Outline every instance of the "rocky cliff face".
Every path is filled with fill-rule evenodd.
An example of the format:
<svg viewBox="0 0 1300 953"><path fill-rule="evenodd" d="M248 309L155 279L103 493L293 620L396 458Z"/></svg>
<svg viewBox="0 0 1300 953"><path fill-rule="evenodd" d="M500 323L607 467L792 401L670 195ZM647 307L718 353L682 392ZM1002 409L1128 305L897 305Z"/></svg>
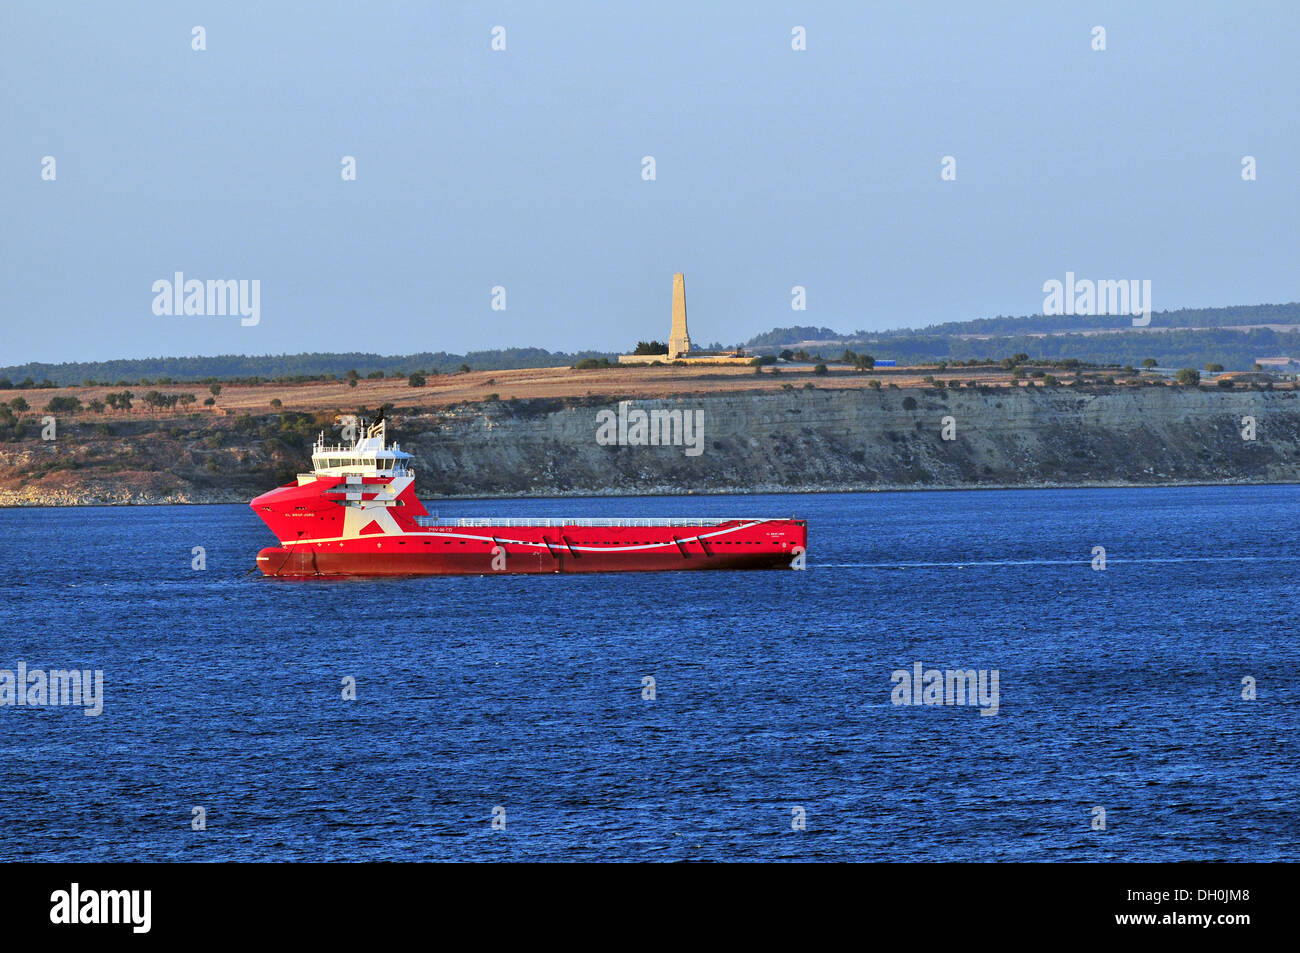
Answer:
<svg viewBox="0 0 1300 953"><path fill-rule="evenodd" d="M797 390L626 402L620 442L617 403L541 401L498 402L422 414L396 414L389 435L415 456L418 492L423 496L634 494L1171 483L1294 482L1300 472L1300 399L1297 392L1124 387L1087 390L1064 387L972 390ZM150 431L117 438L70 434L49 447L33 441L0 446L0 503L50 505L107 502L240 502L308 467L306 445L231 431L228 422L205 421L228 429ZM638 445L637 411L678 411L702 425L701 432L674 430L680 445ZM1242 437L1249 427L1254 420L1255 440Z"/></svg>
<svg viewBox="0 0 1300 953"><path fill-rule="evenodd" d="M600 410L617 410L617 404L595 404L528 418L503 409L464 415L406 436L403 446L416 454L421 486L430 494L676 493L1183 482L1289 482L1300 473L1300 402L1294 392L1184 390L1169 388L1117 388L1105 391L1018 388L1014 390L795 390L778 393L628 402L628 418L633 410L675 410L702 415L704 445L695 457L683 446L605 446L598 441ZM1255 440L1243 439L1246 417L1255 419Z"/></svg>

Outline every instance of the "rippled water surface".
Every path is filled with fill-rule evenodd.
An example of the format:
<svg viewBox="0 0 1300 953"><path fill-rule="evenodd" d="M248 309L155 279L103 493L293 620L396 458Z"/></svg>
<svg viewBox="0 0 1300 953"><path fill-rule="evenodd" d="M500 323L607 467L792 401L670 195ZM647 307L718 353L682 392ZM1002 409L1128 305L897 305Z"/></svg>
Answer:
<svg viewBox="0 0 1300 953"><path fill-rule="evenodd" d="M440 505L440 516L803 516L811 523L808 571L292 582L245 575L270 535L246 506L0 510L0 667L103 669L104 714L87 718L79 708L0 707L0 856L10 859L760 859L1035 860L1300 859L1300 819L1297 486L474 502ZM892 672L928 667L998 670L999 714L982 717L978 706L892 705ZM191 830L192 807L206 809L207 831ZM1090 830L1095 806L1106 808L1106 831ZM193 546L206 548L206 570L191 569ZM1258 698L1242 700L1244 676L1255 678ZM344 678L356 678L356 701L341 698ZM1106 548L1106 571L1090 566L1097 545ZM805 810L806 831L792 830L793 808ZM655 699L642 699L644 677L655 679Z"/></svg>

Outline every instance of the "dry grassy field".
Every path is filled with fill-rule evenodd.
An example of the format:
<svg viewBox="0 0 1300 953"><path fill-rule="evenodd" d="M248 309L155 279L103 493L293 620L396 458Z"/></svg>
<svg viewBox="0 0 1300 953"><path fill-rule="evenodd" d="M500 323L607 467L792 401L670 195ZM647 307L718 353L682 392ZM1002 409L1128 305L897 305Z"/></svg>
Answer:
<svg viewBox="0 0 1300 953"><path fill-rule="evenodd" d="M397 407L437 407L489 399L571 398L575 397L648 398L732 392L769 391L812 384L818 388L847 389L871 387L873 381L904 388L928 386L923 379L931 375L942 381L976 382L984 386L1025 386L1031 382L1013 381L1010 372L998 367L967 368L926 366L881 369L863 373L832 365L828 374L816 375L810 365L791 365L775 373L767 366L760 376L748 367L638 366L581 370L565 367L484 371L428 376L426 387L410 387L407 378L360 379L354 388L343 381L290 383L224 384L213 408L202 405L210 395L207 386L197 383L134 385L127 387L64 387L52 389L20 389L0 392L0 401L22 396L34 411L40 411L54 396L75 395L85 406L94 400L103 401L107 393L129 389L136 396L131 412L105 410L105 418L177 416L199 412L216 416L294 411L352 410L362 406L374 408L389 402ZM147 407L141 399L149 389L168 394L193 393L198 400L190 405L158 410ZM75 416L95 418L102 415L83 410ZM1057 371L1066 383L1070 376Z"/></svg>

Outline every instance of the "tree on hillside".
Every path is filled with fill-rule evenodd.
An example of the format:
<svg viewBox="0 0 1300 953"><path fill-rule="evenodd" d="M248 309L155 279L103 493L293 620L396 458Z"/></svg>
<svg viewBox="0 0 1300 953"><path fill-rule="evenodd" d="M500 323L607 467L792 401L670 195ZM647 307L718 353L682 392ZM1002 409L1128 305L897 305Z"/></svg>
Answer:
<svg viewBox="0 0 1300 953"><path fill-rule="evenodd" d="M1145 358L1141 363L1142 368L1152 368L1158 366L1158 362L1152 358Z"/></svg>
<svg viewBox="0 0 1300 953"><path fill-rule="evenodd" d="M1178 371L1175 376L1176 381L1181 385L1190 386L1198 385L1200 381L1200 372L1193 368L1183 368Z"/></svg>
<svg viewBox="0 0 1300 953"><path fill-rule="evenodd" d="M13 411L20 413L24 412L30 409L30 405L28 403L23 397L17 396L10 401L9 405Z"/></svg>
<svg viewBox="0 0 1300 953"><path fill-rule="evenodd" d="M426 378L421 372L418 371L411 373L408 379L409 386L416 388L426 386Z"/></svg>
<svg viewBox="0 0 1300 953"><path fill-rule="evenodd" d="M219 396L222 390L222 385L219 383L214 383L209 386L210 393L214 397Z"/></svg>
<svg viewBox="0 0 1300 953"><path fill-rule="evenodd" d="M771 346L813 340L843 340L846 336L830 328L811 326L790 326L792 327L776 328L769 332L755 336L748 341L748 346Z"/></svg>
<svg viewBox="0 0 1300 953"><path fill-rule="evenodd" d="M668 354L668 345L658 341L638 341L633 351L633 355L653 355Z"/></svg>
<svg viewBox="0 0 1300 953"><path fill-rule="evenodd" d="M44 409L48 412L53 413L76 413L80 411L82 406L79 398L72 396L58 396L50 399Z"/></svg>

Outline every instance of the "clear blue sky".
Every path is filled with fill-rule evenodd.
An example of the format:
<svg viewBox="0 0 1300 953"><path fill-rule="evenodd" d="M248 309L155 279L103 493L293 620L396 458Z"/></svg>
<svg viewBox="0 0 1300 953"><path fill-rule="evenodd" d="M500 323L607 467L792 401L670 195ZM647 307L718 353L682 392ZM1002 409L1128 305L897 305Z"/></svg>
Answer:
<svg viewBox="0 0 1300 953"><path fill-rule="evenodd" d="M897 4L329 3L70 3L3 0L0 20L0 364L191 354L364 350L388 353L522 346L616 349L668 331L672 271L686 272L692 338L730 344L780 324L877 329L1040 310L1047 278L1150 278L1156 309L1300 300L1300 121L1300 4L1280 3ZM178 271L189 277L261 280L261 324L242 328L237 318L154 316L152 282ZM1241 181L1242 156L1256 156L1258 181ZM957 181L940 181L942 156L957 158ZM792 286L807 287L807 311L790 310ZM490 310L492 286L507 288L507 311ZM342 156L356 156L357 181L340 179ZM791 28L807 28L807 51L791 51ZM1106 27L1107 51L1091 50L1092 26ZM657 159L657 181L641 180L643 155ZM506 52L490 49L493 26L506 27ZM192 26L206 28L206 52L191 50ZM41 181L41 161L55 156L57 180Z"/></svg>

